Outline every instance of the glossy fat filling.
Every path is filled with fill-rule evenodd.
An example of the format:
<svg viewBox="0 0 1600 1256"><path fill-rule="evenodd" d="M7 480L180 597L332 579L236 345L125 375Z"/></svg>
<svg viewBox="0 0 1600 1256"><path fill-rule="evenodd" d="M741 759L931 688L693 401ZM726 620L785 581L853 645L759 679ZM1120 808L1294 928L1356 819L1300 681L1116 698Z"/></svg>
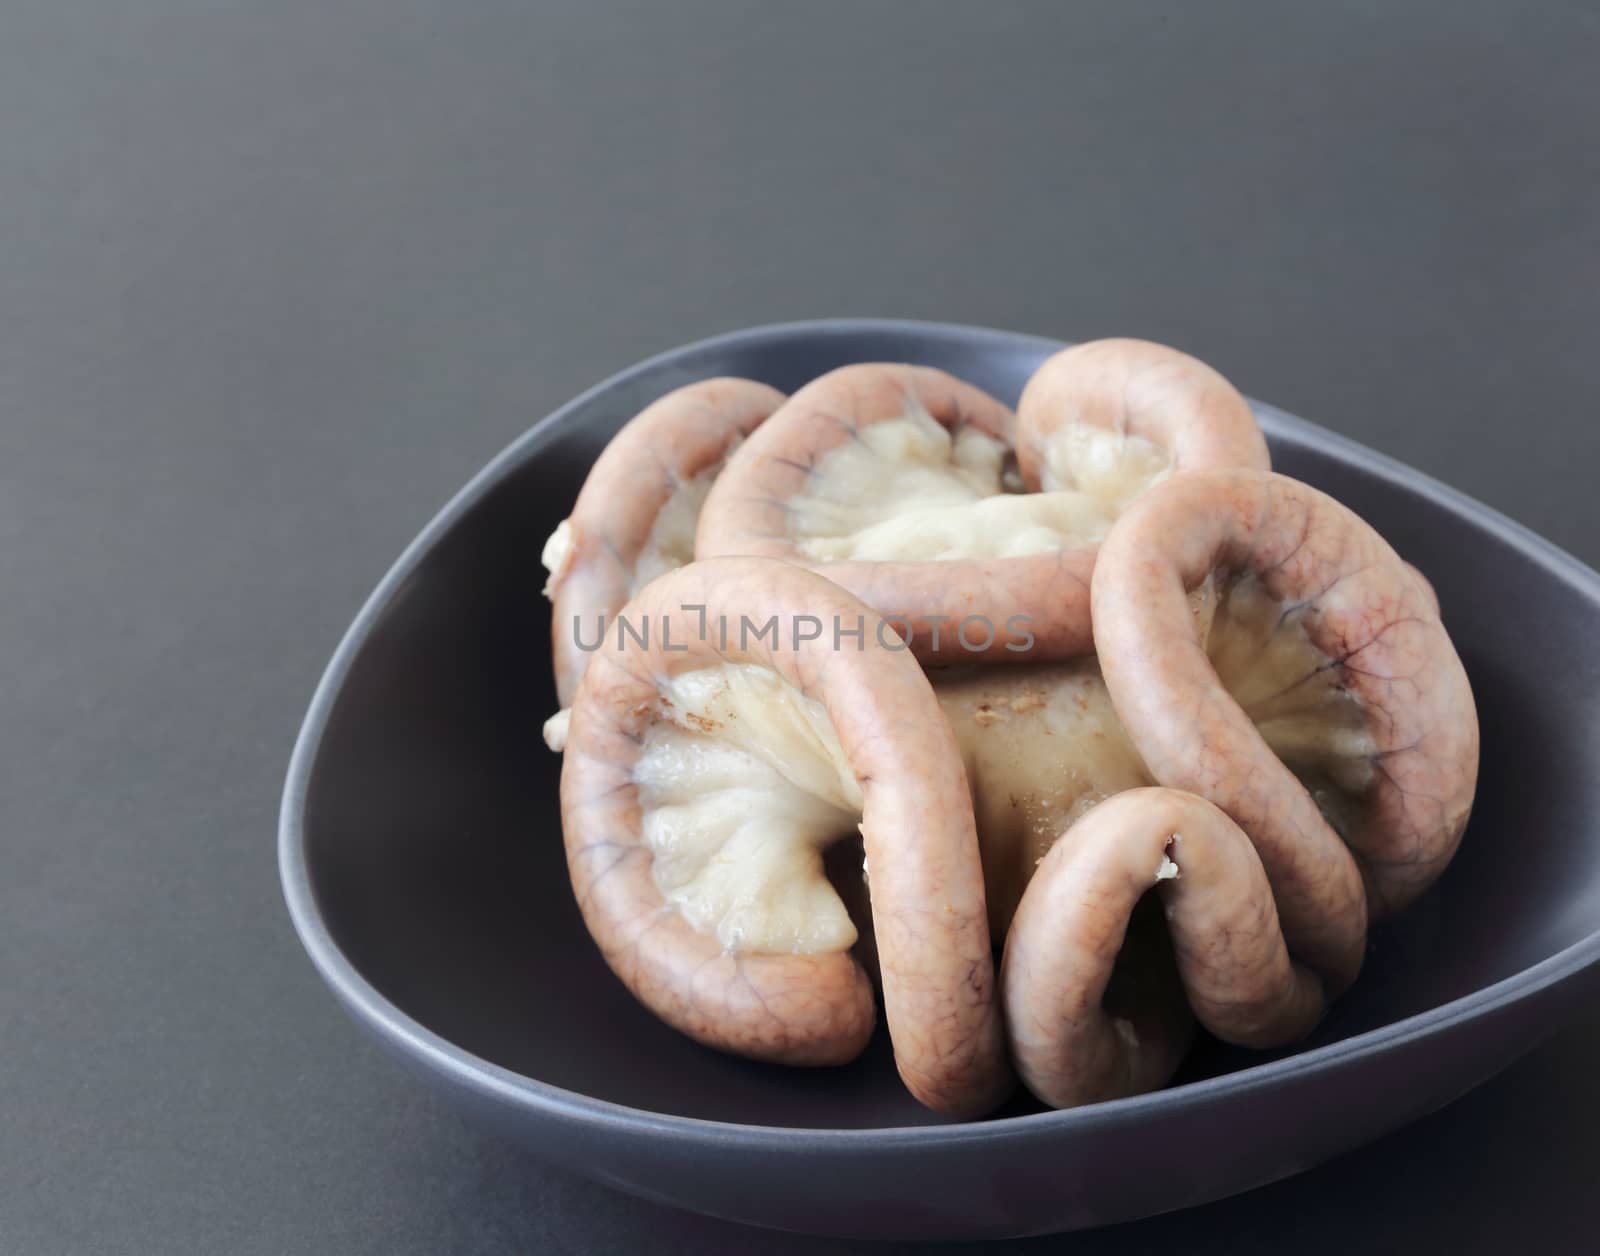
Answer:
<svg viewBox="0 0 1600 1256"><path fill-rule="evenodd" d="M920 561L1017 557L1079 547L1101 540L1126 503L1168 472L1168 456L1153 442L1081 424L1068 424L1047 445L1042 492L1023 492L1006 444L968 424L953 433L920 408L867 426L820 457L804 490L787 502L790 535L800 552L813 561Z"/></svg>

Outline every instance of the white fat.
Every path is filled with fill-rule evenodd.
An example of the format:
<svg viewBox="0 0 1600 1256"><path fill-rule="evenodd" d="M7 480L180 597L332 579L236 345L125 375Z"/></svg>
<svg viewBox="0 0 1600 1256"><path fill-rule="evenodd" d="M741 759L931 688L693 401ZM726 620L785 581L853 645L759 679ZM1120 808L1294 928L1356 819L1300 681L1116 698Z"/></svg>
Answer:
<svg viewBox="0 0 1600 1256"><path fill-rule="evenodd" d="M1070 492L985 496L952 506L941 504L906 504L890 517L868 523L844 537L808 539L800 544L802 551L815 560L921 561L1019 557L1062 550L1102 539L1112 520L1102 504Z"/></svg>
<svg viewBox="0 0 1600 1256"><path fill-rule="evenodd" d="M573 531L570 519L563 519L546 541L541 554L541 562L550 574L542 592L548 598L553 598L556 590L571 564L574 551Z"/></svg>
<svg viewBox="0 0 1600 1256"><path fill-rule="evenodd" d="M1168 839L1167 846L1155 875L1155 879L1158 883L1164 880L1177 879L1180 875L1180 868L1171 856L1171 849L1181 842L1181 833L1173 832Z"/></svg>
<svg viewBox="0 0 1600 1256"><path fill-rule="evenodd" d="M718 462L691 478L678 483L660 509L644 542L634 560L630 576L629 593L635 592L659 576L685 565L694 559L694 541L700 512L712 485L723 464ZM576 543L571 521L564 519L546 541L541 554L541 562L550 574L543 591L552 600L573 561Z"/></svg>
<svg viewBox="0 0 1600 1256"><path fill-rule="evenodd" d="M769 670L746 664L724 664L679 675L662 683L665 718L650 728L634 774L642 807L642 836L653 855L652 872L663 895L696 929L712 934L730 951L816 953L846 950L858 936L846 909L823 870L822 850L853 831L861 816L862 797L824 708Z"/></svg>
<svg viewBox="0 0 1600 1256"><path fill-rule="evenodd" d="M544 741L550 750L559 753L564 751L568 737L571 709L565 707L545 721L542 731Z"/></svg>
<svg viewBox="0 0 1600 1256"><path fill-rule="evenodd" d="M1084 423L1068 423L1059 428L1045 447L1040 482L1045 491L1076 490L1100 500L1118 510L1167 475L1170 469L1170 457L1160 446L1143 438Z"/></svg>
<svg viewBox="0 0 1600 1256"><path fill-rule="evenodd" d="M1050 443L1045 492L1023 494L1003 443L968 425L954 435L920 408L899 417L872 424L823 455L812 473L807 491L790 499L791 529L798 548L811 560L918 561L1015 557L1077 547L1101 540L1126 500L1160 477L1167 467L1164 453L1152 443L1074 424L1064 428Z"/></svg>
<svg viewBox="0 0 1600 1256"><path fill-rule="evenodd" d="M701 509L713 483L722 466L720 462L677 485L658 514L644 545L635 560L632 587L635 592L657 577L687 564L693 559L695 534Z"/></svg>
<svg viewBox="0 0 1600 1256"><path fill-rule="evenodd" d="M1335 793L1361 794L1374 782L1373 755L1377 747L1358 698L1343 687L1343 674L1310 639L1302 620L1270 595L1257 577L1234 578L1222 592L1208 623L1201 624L1207 652L1221 681L1258 729L1271 750L1304 780L1324 811L1339 828L1338 806L1329 806Z"/></svg>

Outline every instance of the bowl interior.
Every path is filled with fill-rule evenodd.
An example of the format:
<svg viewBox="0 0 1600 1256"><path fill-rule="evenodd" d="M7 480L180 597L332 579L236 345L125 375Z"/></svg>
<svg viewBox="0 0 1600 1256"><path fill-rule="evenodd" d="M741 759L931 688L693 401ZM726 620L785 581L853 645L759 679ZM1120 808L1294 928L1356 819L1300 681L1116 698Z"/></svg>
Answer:
<svg viewBox="0 0 1600 1256"><path fill-rule="evenodd" d="M703 1049L656 1021L607 970L587 935L568 887L557 805L559 760L542 746L540 724L556 707L549 671L549 616L538 558L543 540L568 510L594 456L621 423L667 389L714 374L748 375L787 390L849 360L910 360L943 367L1013 404L1025 379L1052 346L1032 338L910 330L753 337L658 361L592 393L525 444L506 472L426 553L371 626L335 698L309 779L304 822L306 860L317 905L335 942L381 995L440 1036L511 1071L584 1094L659 1113L777 1126L890 1127L936 1122L900 1086L882 1029L864 1057L845 1068L806 1072L756 1064ZM1331 492L1369 520L1432 579L1475 688L1483 732L1483 766L1476 810L1459 855L1440 882L1403 917L1374 936L1363 977L1300 1051L1416 1014L1518 972L1590 934L1600 919L1600 852L1584 820L1600 812L1600 655L1591 600L1467 514L1406 487L1404 475L1334 447L1263 407L1276 468ZM1246 1068L1270 1056L1201 1043L1179 1081ZM1033 1110L1021 1099L1007 1113Z"/></svg>

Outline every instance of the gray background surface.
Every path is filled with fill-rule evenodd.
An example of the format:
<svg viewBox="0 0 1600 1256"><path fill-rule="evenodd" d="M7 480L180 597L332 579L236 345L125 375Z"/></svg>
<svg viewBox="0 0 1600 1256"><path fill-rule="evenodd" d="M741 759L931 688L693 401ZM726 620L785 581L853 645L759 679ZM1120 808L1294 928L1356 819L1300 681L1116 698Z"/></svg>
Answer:
<svg viewBox="0 0 1600 1256"><path fill-rule="evenodd" d="M1072 338L1142 334L1200 353L1251 392L1417 464L1599 563L1600 20L1577 4L880 4L11 1L0 13L0 1252L848 1251L678 1214L582 1182L466 1125L368 1045L320 986L291 934L275 882L274 815L287 751L317 674L360 601L404 544L465 477L536 418L611 370L670 345L749 323L838 314L885 314L992 324ZM1374 1148L1245 1198L1072 1240L1085 1253L1573 1249L1600 1219L1600 1008L1487 1087Z"/></svg>

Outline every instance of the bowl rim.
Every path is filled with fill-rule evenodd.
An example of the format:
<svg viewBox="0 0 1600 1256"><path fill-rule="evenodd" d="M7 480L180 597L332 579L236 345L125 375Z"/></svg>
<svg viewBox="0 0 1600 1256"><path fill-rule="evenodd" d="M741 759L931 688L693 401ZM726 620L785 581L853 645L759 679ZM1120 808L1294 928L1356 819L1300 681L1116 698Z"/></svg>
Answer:
<svg viewBox="0 0 1600 1256"><path fill-rule="evenodd" d="M397 591L450 529L553 436L566 419L605 393L662 368L722 351L800 339L908 336L960 345L1054 352L1071 342L990 327L889 318L835 318L768 324L727 332L657 353L595 384L524 431L469 480L408 544L358 611L317 684L291 755L279 813L278 852L281 887L295 931L317 971L349 1012L381 1041L415 1063L481 1096L542 1116L601 1125L616 1133L661 1134L725 1148L793 1152L942 1145L1000 1138L1053 1138L1073 1129L1084 1134L1154 1111L1205 1105L1240 1091L1332 1071L1353 1061L1511 1005L1570 978L1600 960L1600 929L1528 968L1436 1007L1320 1047L1149 1093L1075 1108L948 1124L851 1128L750 1124L656 1112L598 1098L520 1074L460 1047L401 1010L365 978L335 942L316 901L305 850L305 808L311 776L331 712L354 660ZM1456 513L1467 513L1493 536L1600 605L1600 574L1564 550L1496 510L1402 462L1272 406L1249 399L1267 432L1282 431L1319 453L1367 472Z"/></svg>

